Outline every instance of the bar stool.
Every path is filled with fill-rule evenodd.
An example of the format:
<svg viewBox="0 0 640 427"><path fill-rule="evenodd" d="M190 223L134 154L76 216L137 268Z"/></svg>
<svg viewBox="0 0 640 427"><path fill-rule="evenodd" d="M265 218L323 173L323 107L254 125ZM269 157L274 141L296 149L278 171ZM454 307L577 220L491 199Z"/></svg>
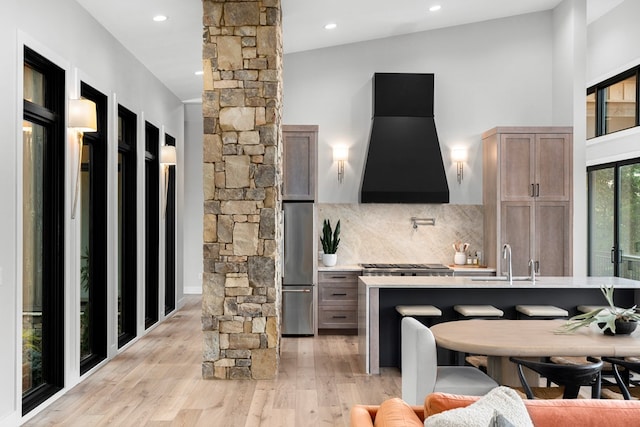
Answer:
<svg viewBox="0 0 640 427"><path fill-rule="evenodd" d="M533 318L552 319L568 317L569 314L567 310L555 306L549 305L516 305L516 310L519 319L524 318L520 315L524 315L527 318Z"/></svg>
<svg viewBox="0 0 640 427"><path fill-rule="evenodd" d="M406 317L414 317L414 318L427 326L431 323L430 319L440 317L442 316L442 312L438 307L431 305L399 305L394 308L401 316L400 324L402 324L402 319ZM398 335L399 349L399 356L398 364L401 370L402 367L401 342L401 326L400 326ZM421 321L422 318L425 321Z"/></svg>
<svg viewBox="0 0 640 427"><path fill-rule="evenodd" d="M485 319L496 318L500 318L504 315L503 311L491 305L455 305L453 310L458 313L460 318L478 318Z"/></svg>
<svg viewBox="0 0 640 427"><path fill-rule="evenodd" d="M454 311L458 312L458 317L464 319L485 319L500 318L504 315L503 311L491 305L454 305ZM467 363L477 368L486 373L487 371L488 361L486 356L482 355L467 355L466 353L464 358ZM457 361L459 356L456 356L456 363Z"/></svg>

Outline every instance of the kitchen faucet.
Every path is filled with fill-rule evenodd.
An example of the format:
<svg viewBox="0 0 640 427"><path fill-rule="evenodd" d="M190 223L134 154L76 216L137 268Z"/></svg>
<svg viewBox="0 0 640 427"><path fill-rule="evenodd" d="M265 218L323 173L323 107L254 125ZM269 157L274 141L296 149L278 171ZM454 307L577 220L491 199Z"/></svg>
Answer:
<svg viewBox="0 0 640 427"><path fill-rule="evenodd" d="M528 264L530 269L530 278L532 282L532 284L535 284L535 261L532 259L530 259Z"/></svg>
<svg viewBox="0 0 640 427"><path fill-rule="evenodd" d="M502 248L502 251L503 259L507 260L508 265L508 269L506 273L506 277L509 282L510 285L512 285L512 257L511 246L507 243L505 243Z"/></svg>

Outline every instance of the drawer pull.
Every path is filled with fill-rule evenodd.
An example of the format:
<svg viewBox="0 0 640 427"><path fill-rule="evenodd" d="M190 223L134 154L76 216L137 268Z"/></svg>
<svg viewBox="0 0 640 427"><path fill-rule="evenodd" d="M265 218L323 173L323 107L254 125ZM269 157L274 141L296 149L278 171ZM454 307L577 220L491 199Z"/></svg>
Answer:
<svg viewBox="0 0 640 427"><path fill-rule="evenodd" d="M332 293L332 296L347 296L347 293Z"/></svg>
<svg viewBox="0 0 640 427"><path fill-rule="evenodd" d="M332 318L337 319L345 319L348 317L346 316L334 316L336 315L332 316Z"/></svg>
<svg viewBox="0 0 640 427"><path fill-rule="evenodd" d="M345 279L348 277L346 276L337 276L333 275L335 276L331 276L331 278L338 279Z"/></svg>

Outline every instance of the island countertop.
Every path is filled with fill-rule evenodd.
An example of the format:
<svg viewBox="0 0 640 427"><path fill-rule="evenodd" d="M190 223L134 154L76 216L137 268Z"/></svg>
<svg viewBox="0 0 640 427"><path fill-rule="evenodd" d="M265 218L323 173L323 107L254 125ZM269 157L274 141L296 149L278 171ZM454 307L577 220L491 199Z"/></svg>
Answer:
<svg viewBox="0 0 640 427"><path fill-rule="evenodd" d="M360 357L364 371L368 373L379 373L379 368L398 366L399 325L401 318L395 309L396 305L433 305L441 309L441 316L428 320L432 324L460 319L454 305L463 304L493 305L503 311L505 319L518 319L516 305L528 304L539 305L553 305L564 309L572 316L578 313L577 305L605 305L606 301L600 289L603 285L621 290L614 295L616 305L629 307L640 303L640 281L614 277L537 277L535 283L528 280L515 280L511 283L490 277L402 276L360 276L358 286L358 328Z"/></svg>
<svg viewBox="0 0 640 427"><path fill-rule="evenodd" d="M505 280L496 280L489 277L455 277L433 276L361 276L358 281L367 288L478 288L482 289L519 288L525 289L530 288L599 288L603 286L611 286L628 289L640 289L640 281L616 277L563 277L554 277L546 276L536 277L535 283L529 280L513 280L512 284Z"/></svg>

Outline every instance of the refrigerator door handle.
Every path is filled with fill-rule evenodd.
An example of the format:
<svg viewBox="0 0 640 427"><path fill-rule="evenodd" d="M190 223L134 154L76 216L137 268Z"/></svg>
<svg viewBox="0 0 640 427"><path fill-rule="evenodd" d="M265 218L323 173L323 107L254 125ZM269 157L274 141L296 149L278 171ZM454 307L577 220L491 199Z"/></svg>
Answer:
<svg viewBox="0 0 640 427"><path fill-rule="evenodd" d="M309 289L294 289L288 290L290 289L283 288L282 290L283 294L284 292L299 293L309 293L312 291Z"/></svg>

